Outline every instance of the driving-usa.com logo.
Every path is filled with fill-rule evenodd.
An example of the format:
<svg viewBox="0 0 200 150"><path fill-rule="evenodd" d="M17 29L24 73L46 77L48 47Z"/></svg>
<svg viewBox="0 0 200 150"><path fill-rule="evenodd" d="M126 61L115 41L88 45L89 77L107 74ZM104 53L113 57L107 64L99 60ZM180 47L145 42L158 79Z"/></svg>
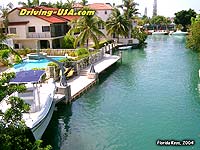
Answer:
<svg viewBox="0 0 200 150"><path fill-rule="evenodd" d="M37 15L41 16L45 16L49 17L53 15L64 16L83 16L87 15L91 16L95 14L95 11L93 10L80 10L76 11L73 9L64 9L52 10L34 9L35 8L29 9L24 8L20 10L19 15L22 16L37 16Z"/></svg>

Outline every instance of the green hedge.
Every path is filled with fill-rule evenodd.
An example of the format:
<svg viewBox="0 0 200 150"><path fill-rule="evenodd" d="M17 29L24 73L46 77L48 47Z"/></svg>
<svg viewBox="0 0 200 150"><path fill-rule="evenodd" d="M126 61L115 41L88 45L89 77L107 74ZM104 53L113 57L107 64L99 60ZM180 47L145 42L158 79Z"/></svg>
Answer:
<svg viewBox="0 0 200 150"><path fill-rule="evenodd" d="M75 51L76 55L80 57L82 55L89 55L89 50L85 48L80 48L76 50Z"/></svg>
<svg viewBox="0 0 200 150"><path fill-rule="evenodd" d="M49 65L47 66L52 66L59 67L57 63L53 62L51 62L47 64Z"/></svg>

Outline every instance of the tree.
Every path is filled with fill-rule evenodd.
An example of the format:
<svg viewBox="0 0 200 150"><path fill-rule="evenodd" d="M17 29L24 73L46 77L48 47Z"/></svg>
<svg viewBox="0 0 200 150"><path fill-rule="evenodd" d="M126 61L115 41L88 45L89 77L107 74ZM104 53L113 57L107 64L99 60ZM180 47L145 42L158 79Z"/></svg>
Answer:
<svg viewBox="0 0 200 150"><path fill-rule="evenodd" d="M3 19L4 19L3 22L5 30L6 35L7 34L9 21L8 19L8 15L9 11L13 9L14 5L11 3L10 3L5 7L0 8L0 14Z"/></svg>
<svg viewBox="0 0 200 150"><path fill-rule="evenodd" d="M130 21L128 35L129 38L131 36L131 32L132 28L133 28L132 23L135 19L136 15L139 14L138 9L136 7L138 4L133 1L135 0L123 0L123 4L118 6L119 8L120 6L123 10L125 18Z"/></svg>
<svg viewBox="0 0 200 150"><path fill-rule="evenodd" d="M75 2L74 0L67 0L67 2L63 3L62 0L59 1L55 2L57 3L53 3L49 2L47 5L48 7L61 8L65 9L69 9L73 8L73 6Z"/></svg>
<svg viewBox="0 0 200 150"><path fill-rule="evenodd" d="M167 18L163 16L156 16L152 17L151 21L150 19L151 24L156 25L158 31L158 27L164 25L165 25L167 29L167 25L171 23L171 21Z"/></svg>
<svg viewBox="0 0 200 150"><path fill-rule="evenodd" d="M191 19L192 17L196 17L197 14L196 13L193 9L189 9L187 12L187 10L183 10L176 13L175 12L175 16L174 20L175 24L178 24L176 25L181 24L183 27L183 31L187 31L187 26L190 25L191 25Z"/></svg>
<svg viewBox="0 0 200 150"><path fill-rule="evenodd" d="M6 38L6 36L3 32L3 28L0 28L0 42L1 44L3 40L4 41Z"/></svg>
<svg viewBox="0 0 200 150"><path fill-rule="evenodd" d="M22 118L22 114L23 112L27 112L29 109L29 105L24 102L21 98L13 96L10 96L6 101L10 106L11 107L4 112L5 113L1 112L0 127L0 149L13 150L13 149L20 150L28 149L37 150L46 150L51 149L51 145L44 148L41 148L41 141L36 141L36 142L31 138L29 129L27 127L24 122ZM26 90L25 86L21 85L9 85L8 83L14 76L15 78L15 73L11 72L13 73L3 73L0 77L0 101L2 101L7 95L11 95L11 94L16 91L18 92L22 92Z"/></svg>
<svg viewBox="0 0 200 150"><path fill-rule="evenodd" d="M79 42L80 44L80 46L84 46L85 43L87 43L87 48L89 45L89 41L90 39L93 40L93 41L97 47L99 46L99 42L98 37L100 36L104 37L105 36L98 28L98 24L103 22L99 17L94 15L95 16L90 16L84 15L86 16L82 16L77 20L71 23L71 29L69 31L70 34L78 33L77 39L76 37L74 44L74 47L76 47ZM89 10L88 8L84 8L85 10Z"/></svg>
<svg viewBox="0 0 200 150"><path fill-rule="evenodd" d="M200 15L199 15L195 18L193 18L191 19L192 23L189 29L189 35L187 37L186 43L186 47L191 49L194 50L200 51Z"/></svg>
<svg viewBox="0 0 200 150"><path fill-rule="evenodd" d="M28 8L36 6L39 6L40 5L40 1L39 0L35 0L31 1L32 0L27 0L27 3L19 1L18 4L18 5L22 5L24 7L28 7Z"/></svg>
<svg viewBox="0 0 200 150"><path fill-rule="evenodd" d="M135 15L138 14L139 14L138 9L136 7L138 4L133 1L135 0L123 0L123 4L118 6L121 7L123 9L125 17L128 19L134 19Z"/></svg>
<svg viewBox="0 0 200 150"><path fill-rule="evenodd" d="M75 40L74 36L70 35L71 34L66 34L63 39L62 44L62 48L69 49L70 49L74 48L74 44Z"/></svg>
<svg viewBox="0 0 200 150"><path fill-rule="evenodd" d="M81 3L83 6L86 6L88 2L87 0L82 0Z"/></svg>
<svg viewBox="0 0 200 150"><path fill-rule="evenodd" d="M142 30L138 29L140 28L135 27L132 31L131 35L132 35L133 38L138 39L139 43L139 46L143 46L145 43L146 37L147 39L147 34Z"/></svg>
<svg viewBox="0 0 200 150"><path fill-rule="evenodd" d="M120 13L119 9L115 8L114 9L111 14L109 18L107 19L106 24L106 29L108 34L111 35L115 34L117 35L118 43L119 41L119 36L128 36L130 24L131 24L129 20L123 15Z"/></svg>

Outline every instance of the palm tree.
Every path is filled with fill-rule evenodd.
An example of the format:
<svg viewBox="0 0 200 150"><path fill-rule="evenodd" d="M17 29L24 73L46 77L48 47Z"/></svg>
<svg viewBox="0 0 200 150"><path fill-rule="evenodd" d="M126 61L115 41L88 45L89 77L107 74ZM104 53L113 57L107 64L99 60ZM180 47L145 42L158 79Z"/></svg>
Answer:
<svg viewBox="0 0 200 150"><path fill-rule="evenodd" d="M18 4L18 5L22 5L24 7L30 7L39 6L40 4L39 0L35 0L31 1L32 0L27 0L27 3L19 1Z"/></svg>
<svg viewBox="0 0 200 150"><path fill-rule="evenodd" d="M5 28L5 32L7 35L8 23L9 23L8 16L9 11L13 9L14 5L11 3L10 3L5 7L0 8L0 16L4 19L3 22Z"/></svg>
<svg viewBox="0 0 200 150"><path fill-rule="evenodd" d="M106 22L106 29L108 34L111 35L116 34L118 39L118 43L119 41L119 36L128 36L130 24L130 22L125 16L120 13L119 9L115 8Z"/></svg>
<svg viewBox="0 0 200 150"><path fill-rule="evenodd" d="M128 37L131 37L132 23L135 18L136 15L139 14L138 9L136 7L138 4L133 1L135 0L123 0L123 4L118 6L119 7L123 9L124 13L124 14L127 20L128 19L131 23L129 29Z"/></svg>
<svg viewBox="0 0 200 150"><path fill-rule="evenodd" d="M96 47L99 47L99 43L98 36L105 36L98 28L98 24L102 22L102 21L99 17L95 16L82 16L77 20L71 23L71 29L69 31L70 34L78 33L78 35L76 39L75 38L74 47L76 47L79 41L80 45L80 46L84 46L85 43L87 43L87 48L88 48L90 38L94 42Z"/></svg>
<svg viewBox="0 0 200 150"><path fill-rule="evenodd" d="M125 15L127 19L135 19L133 18L136 14L140 14L138 12L138 9L136 7L138 4L133 1L135 0L123 0L123 4L118 6L119 7L121 7L124 11L124 15Z"/></svg>

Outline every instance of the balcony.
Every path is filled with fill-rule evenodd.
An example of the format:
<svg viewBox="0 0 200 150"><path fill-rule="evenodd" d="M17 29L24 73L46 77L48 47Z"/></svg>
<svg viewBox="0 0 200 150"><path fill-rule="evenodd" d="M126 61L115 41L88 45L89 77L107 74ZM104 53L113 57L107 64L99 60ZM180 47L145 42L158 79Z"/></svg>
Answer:
<svg viewBox="0 0 200 150"><path fill-rule="evenodd" d="M27 34L27 38L51 38L51 36L50 32L46 32L44 33L29 33Z"/></svg>

